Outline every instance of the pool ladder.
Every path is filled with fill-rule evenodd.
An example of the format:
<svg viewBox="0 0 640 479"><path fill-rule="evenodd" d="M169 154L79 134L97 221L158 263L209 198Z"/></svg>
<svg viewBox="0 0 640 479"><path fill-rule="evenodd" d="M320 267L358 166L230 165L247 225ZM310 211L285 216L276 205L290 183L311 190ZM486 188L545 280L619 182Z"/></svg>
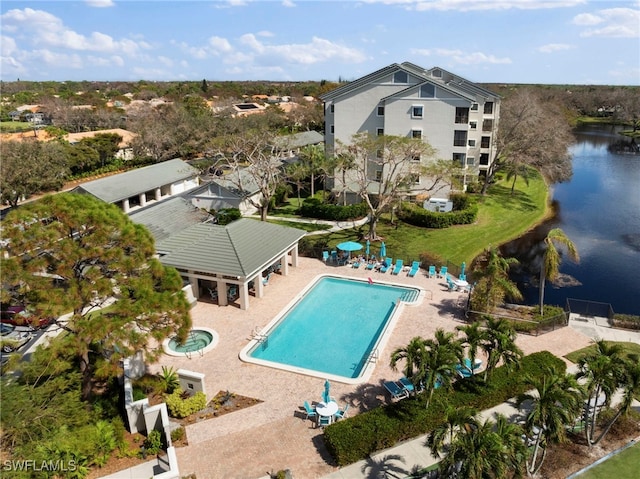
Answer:
<svg viewBox="0 0 640 479"><path fill-rule="evenodd" d="M366 362L369 363L376 363L379 357L379 353L377 348L373 350L372 350L368 357Z"/></svg>
<svg viewBox="0 0 640 479"><path fill-rule="evenodd" d="M196 342L196 337L192 330L189 333L189 338L192 342ZM203 348L200 348L195 351L199 354L200 358L204 356ZM192 358L193 351L187 351L186 350L185 355L188 359ZM188 343L188 339L187 342L185 343Z"/></svg>
<svg viewBox="0 0 640 479"><path fill-rule="evenodd" d="M261 344L267 341L268 337L267 335L261 332L260 327L256 326L253 331L251 337L251 339L256 340L258 344Z"/></svg>

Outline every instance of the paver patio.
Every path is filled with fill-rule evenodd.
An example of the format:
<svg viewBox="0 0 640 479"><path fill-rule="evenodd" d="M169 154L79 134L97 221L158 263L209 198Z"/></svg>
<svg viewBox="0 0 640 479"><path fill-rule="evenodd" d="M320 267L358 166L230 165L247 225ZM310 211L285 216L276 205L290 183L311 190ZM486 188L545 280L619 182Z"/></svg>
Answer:
<svg viewBox="0 0 640 479"><path fill-rule="evenodd" d="M188 447L177 448L181 476L195 472L197 479L230 478L259 478L271 471L290 469L296 479L319 478L337 470L324 446L321 429L314 428L310 420L306 420L301 408L304 401L320 401L324 382L321 378L307 376L243 362L238 357L239 352L248 342L254 327L263 328L310 282L318 275L327 273L418 286L426 291L423 302L417 306L403 306L399 319L380 355L373 374L366 383L355 386L332 381L332 394L340 405L350 403L349 416L389 401L382 384L384 380L397 379L402 374L389 368L390 353L398 347L404 346L415 336L430 337L438 327L452 332L461 322L462 307L467 299L467 293L448 292L444 279L427 278L422 270L412 279L404 273L396 276L347 267L326 266L320 259L300 258L299 267L289 269L289 276L273 275L262 299L251 298L250 309L245 312L234 306L221 307L201 301L192 309L193 327L204 326L214 329L220 336L218 347L202 356L192 354L192 358L163 356L158 363L151 367L152 372L159 371L162 365L205 373L206 392L210 398L221 390L261 399L262 404L187 426ZM559 356L588 345L589 337L568 327L538 337L520 336L517 341L526 354L547 349ZM330 339L318 335L318 347Z"/></svg>

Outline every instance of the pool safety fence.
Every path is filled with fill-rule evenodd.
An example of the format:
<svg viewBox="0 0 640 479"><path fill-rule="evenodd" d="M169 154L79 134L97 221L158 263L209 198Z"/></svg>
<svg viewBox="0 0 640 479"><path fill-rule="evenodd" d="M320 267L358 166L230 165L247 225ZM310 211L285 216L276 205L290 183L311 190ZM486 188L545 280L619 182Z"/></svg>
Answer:
<svg viewBox="0 0 640 479"><path fill-rule="evenodd" d="M592 318L599 317L606 318L611 321L615 314L615 313L611 304L586 300L582 300L567 298L566 303L566 309L571 313L588 318Z"/></svg>

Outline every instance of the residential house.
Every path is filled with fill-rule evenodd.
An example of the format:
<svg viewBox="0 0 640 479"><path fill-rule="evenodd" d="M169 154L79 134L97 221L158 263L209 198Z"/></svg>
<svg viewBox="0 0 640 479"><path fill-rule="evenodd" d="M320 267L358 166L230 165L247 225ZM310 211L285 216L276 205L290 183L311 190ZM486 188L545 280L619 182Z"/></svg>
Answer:
<svg viewBox="0 0 640 479"><path fill-rule="evenodd" d="M499 119L500 99L498 95L454 74L437 67L427 70L408 62L400 64L395 63L340 87L323 95L325 118L325 146L327 154L331 155L335 151L337 143L349 144L354 134L364 132L374 135L389 135L421 138L436 149L436 159L450 159L464 169L464 184L473 177L485 174L496 154L496 133ZM424 192L430 181L427 177L417 179L408 194L418 195ZM367 173L374 182L379 172L371 171ZM422 163L433 160L421 158ZM440 190L438 196L448 193Z"/></svg>
<svg viewBox="0 0 640 479"><path fill-rule="evenodd" d="M137 134L124 129L117 128L115 129L99 130L95 131L74 133L67 134L64 139L71 144L75 144L85 138L92 138L99 134L118 134L122 139L118 145L119 149L116 153L116 158L127 160L133 159L133 154L132 141L138 136Z"/></svg>
<svg viewBox="0 0 640 479"><path fill-rule="evenodd" d="M81 184L72 190L74 193L90 194L108 203L116 204L122 208L126 214L134 210L193 189L199 185L199 171L180 159L174 159Z"/></svg>

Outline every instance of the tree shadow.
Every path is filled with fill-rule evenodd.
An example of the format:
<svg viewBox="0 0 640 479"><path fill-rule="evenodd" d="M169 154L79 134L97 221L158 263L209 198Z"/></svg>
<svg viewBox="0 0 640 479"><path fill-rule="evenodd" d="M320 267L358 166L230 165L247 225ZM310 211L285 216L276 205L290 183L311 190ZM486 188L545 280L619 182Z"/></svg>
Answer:
<svg viewBox="0 0 640 479"><path fill-rule="evenodd" d="M365 383L360 385L352 392L342 395L341 399L345 401L353 407L357 408L362 412L371 410L381 406L385 402L378 397L384 394L384 390L381 385L379 386L369 383Z"/></svg>
<svg viewBox="0 0 640 479"><path fill-rule="evenodd" d="M401 455L395 454L390 454L375 458L370 456L365 459L365 463L361 466L361 471L366 479L373 479L404 478L411 473L410 471L396 463L398 462L405 464L405 460Z"/></svg>

